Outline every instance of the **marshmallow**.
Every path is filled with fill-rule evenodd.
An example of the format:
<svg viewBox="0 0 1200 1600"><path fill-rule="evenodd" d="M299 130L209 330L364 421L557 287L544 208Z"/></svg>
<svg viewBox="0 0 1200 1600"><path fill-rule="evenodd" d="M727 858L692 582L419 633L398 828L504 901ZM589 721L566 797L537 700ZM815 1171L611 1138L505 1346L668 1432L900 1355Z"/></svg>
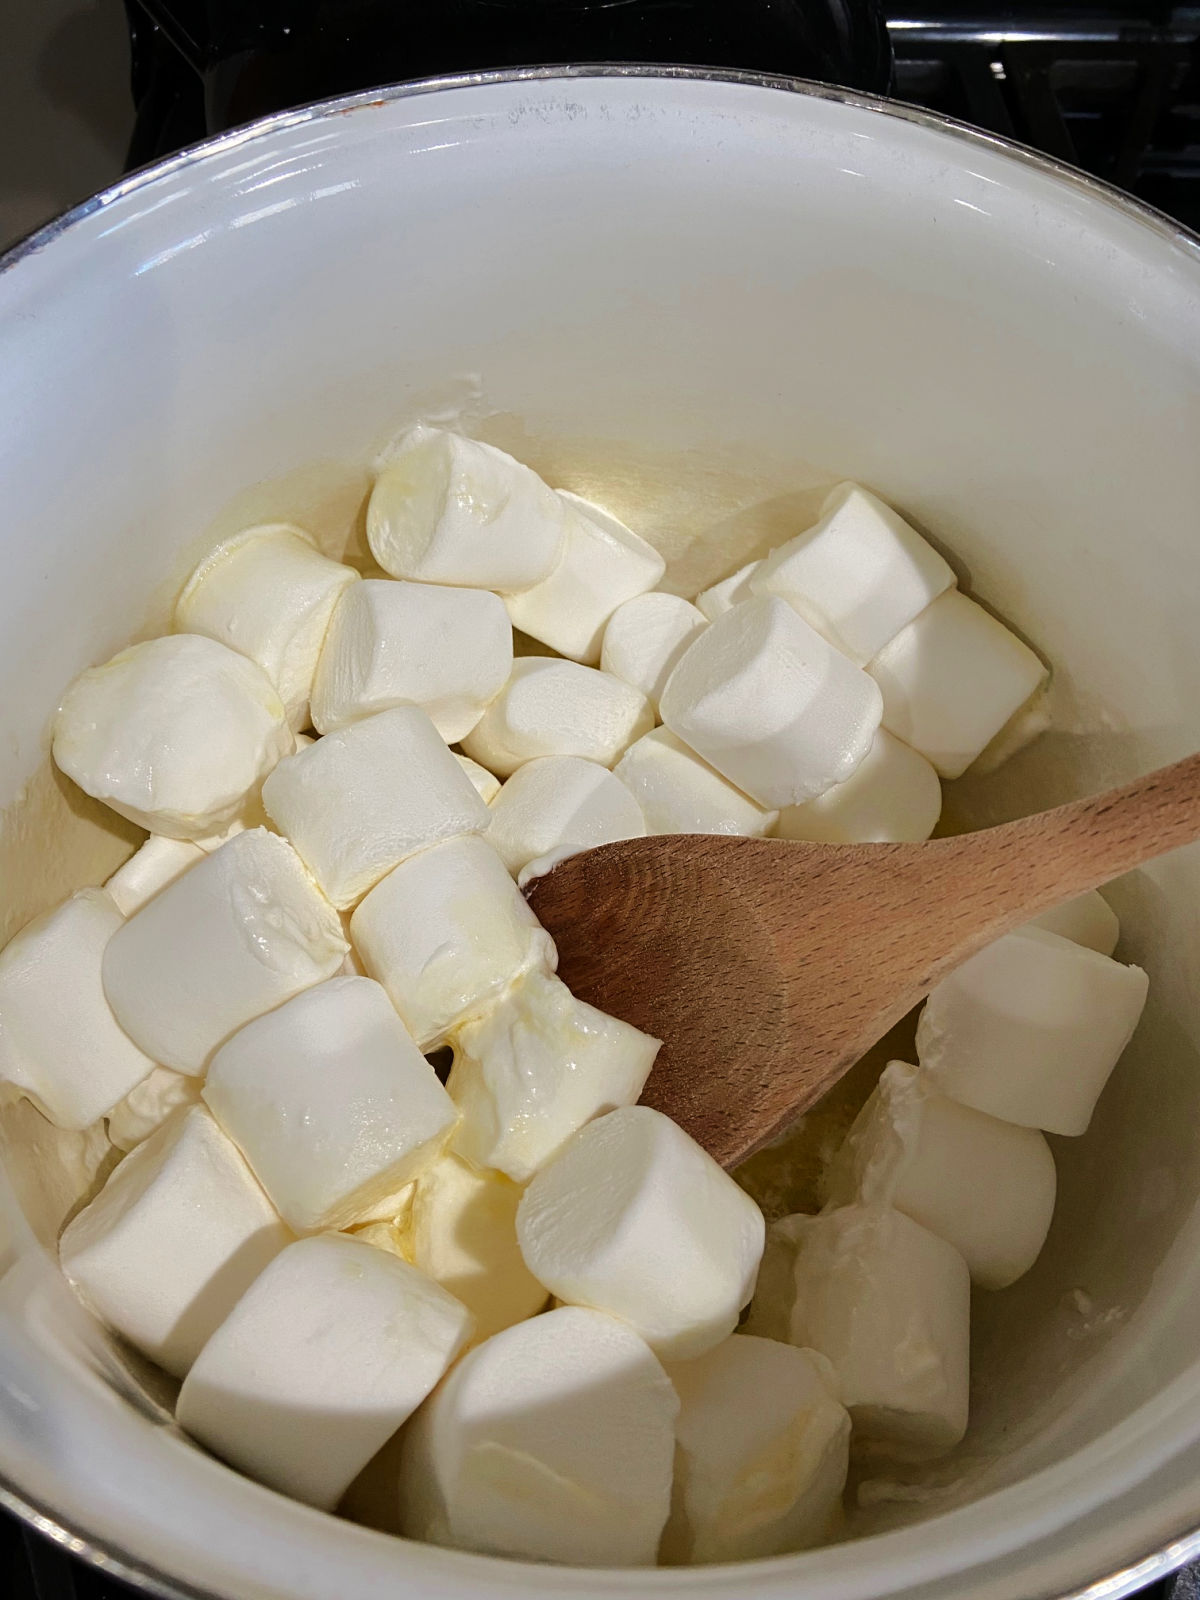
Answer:
<svg viewBox="0 0 1200 1600"><path fill-rule="evenodd" d="M1011 1122L1070 1136L1085 1132L1098 1097L1139 1021L1149 987L1146 973L1043 929L1028 927L999 939L972 957L933 990L919 1017L916 1046L922 1067L938 1090L963 1104Z"/></svg>
<svg viewBox="0 0 1200 1600"><path fill-rule="evenodd" d="M111 875L104 885L123 917L130 917L163 888L205 857L200 844L153 834L126 862Z"/></svg>
<svg viewBox="0 0 1200 1600"><path fill-rule="evenodd" d="M349 1235L360 1242L385 1250L403 1260L408 1261L410 1257L406 1232L394 1222L377 1221L355 1226L347 1231Z"/></svg>
<svg viewBox="0 0 1200 1600"><path fill-rule="evenodd" d="M293 745L282 702L262 667L218 642L202 636L185 634L155 639L127 648L102 666L85 671L68 687L52 729L55 763L85 791L152 833L193 840L226 828L275 764Z"/></svg>
<svg viewBox="0 0 1200 1600"><path fill-rule="evenodd" d="M304 531L283 522L253 527L219 544L194 570L176 604L174 620L176 631L210 636L255 661L277 688L291 726L298 731L308 724L310 690L330 619L339 598L360 580L356 571L322 555Z"/></svg>
<svg viewBox="0 0 1200 1600"><path fill-rule="evenodd" d="M441 840L486 830L490 811L421 708L400 705L337 730L280 763L263 787L263 803L271 819L293 844L325 895L341 910L354 905L393 868L413 854Z"/></svg>
<svg viewBox="0 0 1200 1600"><path fill-rule="evenodd" d="M240 1030L214 1055L203 1090L204 1099L227 1134L235 1141L285 1222L298 1234L344 1227L418 1175L437 1157L458 1117L453 1102L409 1036L382 988L367 977L338 977L312 988Z"/></svg>
<svg viewBox="0 0 1200 1600"><path fill-rule="evenodd" d="M924 755L944 778L957 778L1042 685L1048 675L1040 659L1000 622L955 589L944 594L886 645L869 664L869 671L883 693L883 726Z"/></svg>
<svg viewBox="0 0 1200 1600"><path fill-rule="evenodd" d="M134 1346L177 1378L184 1376L206 1342L256 1277L291 1239L238 1152L202 1105L177 1111L119 1164L98 1196L66 1228L60 1242L60 1259L65 1273L91 1307Z"/></svg>
<svg viewBox="0 0 1200 1600"><path fill-rule="evenodd" d="M538 584L505 598L512 625L567 657L593 665L599 661L605 626L618 605L655 587L665 572L665 560L652 546L607 512L573 495L563 494L569 510L561 557L552 572Z"/></svg>
<svg viewBox="0 0 1200 1600"><path fill-rule="evenodd" d="M490 804L499 792L501 787L501 781L477 762L464 755L456 754L455 758L470 779L485 804Z"/></svg>
<svg viewBox="0 0 1200 1600"><path fill-rule="evenodd" d="M639 690L600 670L561 659L535 656L516 659L508 684L462 743L465 753L502 778L510 776L520 765L539 756L576 755L610 767L630 744L653 726L654 718L649 702Z"/></svg>
<svg viewBox="0 0 1200 1600"><path fill-rule="evenodd" d="M954 1246L965 1259L973 1281L985 1289L1001 1289L1016 1281L1033 1265L1044 1243L1054 1211L1057 1169L1042 1133L991 1117L939 1094L916 1067L896 1061L889 1064L849 1132L826 1178L828 1199L835 1206L857 1203L892 1206Z"/></svg>
<svg viewBox="0 0 1200 1600"><path fill-rule="evenodd" d="M646 1106L626 1106L584 1126L533 1178L518 1209L517 1231L525 1261L536 1278L561 1300L610 1312L630 1323L664 1359L688 1359L713 1347L733 1331L741 1308L750 1300L764 1241L764 1221L758 1207L703 1149L668 1118Z"/></svg>
<svg viewBox="0 0 1200 1600"><path fill-rule="evenodd" d="M201 1352L178 1395L177 1422L209 1449L251 1477L310 1505L331 1510L358 1472L430 1392L464 1344L471 1328L469 1313L445 1291L403 1260L344 1235L330 1234L293 1242L256 1280Z"/></svg>
<svg viewBox="0 0 1200 1600"><path fill-rule="evenodd" d="M767 1228L764 1249L750 1307L740 1326L741 1333L784 1342L788 1340L795 1297L795 1264L800 1240L809 1218L801 1213L775 1219Z"/></svg>
<svg viewBox="0 0 1200 1600"><path fill-rule="evenodd" d="M954 573L944 559L910 526L878 498L854 484L845 483L830 491L817 524L774 550L750 577L749 586L754 595L777 595L857 665L866 664L908 624L955 583Z"/></svg>
<svg viewBox="0 0 1200 1600"><path fill-rule="evenodd" d="M626 600L614 611L605 628L600 661L601 669L638 688L656 708L670 672L690 643L707 625L707 619L696 606L676 595L655 591Z"/></svg>
<svg viewBox="0 0 1200 1600"><path fill-rule="evenodd" d="M678 1399L661 1366L637 1334L614 1318L580 1308L561 1308L501 1332L466 1355L415 1416L400 1444L400 1523L407 1535L466 1550L595 1567L652 1566L669 1508Z"/></svg>
<svg viewBox="0 0 1200 1600"><path fill-rule="evenodd" d="M412 1262L466 1305L474 1317L476 1343L543 1310L548 1294L530 1273L521 1255L514 1224L522 1190L505 1176L493 1171L478 1171L452 1154L435 1162L416 1183L405 1239Z"/></svg>
<svg viewBox="0 0 1200 1600"><path fill-rule="evenodd" d="M486 1008L510 982L533 968L552 970L557 964L557 952L494 850L476 835L445 841L404 861L368 894L351 917L352 938L366 969L384 988L423 1052L437 1048L455 1027Z"/></svg>
<svg viewBox="0 0 1200 1600"><path fill-rule="evenodd" d="M666 726L722 774L765 807L798 805L849 779L870 750L880 720L881 698L877 685L777 597L749 599L719 618L692 643L672 672L661 699L660 712Z"/></svg>
<svg viewBox="0 0 1200 1600"><path fill-rule="evenodd" d="M357 1213L355 1220L350 1226L351 1231L364 1226L383 1222L407 1230L409 1223L416 1186L416 1179L404 1184L394 1192L366 1206Z"/></svg>
<svg viewBox="0 0 1200 1600"><path fill-rule="evenodd" d="M790 1343L818 1351L829 1359L837 1375L841 1398L851 1415L855 1434L912 1460L944 1454L963 1438L968 1417L970 1278L962 1256L950 1245L898 1211L877 1207L852 1206L804 1219L798 1230L794 1299L789 1332Z"/></svg>
<svg viewBox="0 0 1200 1600"><path fill-rule="evenodd" d="M167 887L115 933L104 954L103 987L119 1023L154 1060L182 1072L202 1075L213 1051L239 1027L335 973L348 948L336 913L316 888L295 851L286 841L261 829L243 831Z"/></svg>
<svg viewBox="0 0 1200 1600"><path fill-rule="evenodd" d="M569 507L533 471L497 448L420 424L410 429L376 481L367 510L367 537L372 552L382 568L396 578L517 593L543 581L559 561L569 518Z"/></svg>
<svg viewBox="0 0 1200 1600"><path fill-rule="evenodd" d="M528 974L489 1011L458 1030L454 1065L446 1087L463 1116L453 1136L453 1149L477 1166L498 1169L522 1184L561 1149L568 1137L594 1117L638 1101L661 1042L575 998L558 978L534 971Z"/></svg>
<svg viewBox="0 0 1200 1600"><path fill-rule="evenodd" d="M776 823L778 812L765 809L730 784L665 727L657 728L632 744L612 772L630 791L642 810L648 834L693 833L720 833L762 838Z"/></svg>
<svg viewBox="0 0 1200 1600"><path fill-rule="evenodd" d="M122 1152L129 1152L146 1139L180 1106L196 1104L200 1096L200 1083L196 1078L165 1067L155 1067L147 1076L107 1113L107 1136L112 1145Z"/></svg>
<svg viewBox="0 0 1200 1600"><path fill-rule="evenodd" d="M763 1338L735 1335L693 1361L670 1365L667 1370L679 1398L672 1511L664 1532L660 1560L670 1565L739 1561L803 1550L828 1538L837 1526L848 1463L850 1418L836 1397L836 1381L828 1362L816 1354Z"/></svg>
<svg viewBox="0 0 1200 1600"><path fill-rule="evenodd" d="M316 671L312 697L312 722L323 733L391 707L406 704L423 708L446 743L457 742L475 726L484 710L507 682L513 662L512 627L502 600L486 590L368 579L347 591L336 608Z"/></svg>
<svg viewBox="0 0 1200 1600"><path fill-rule="evenodd" d="M404 1260L412 1261L412 1238L411 1215L417 1183L414 1179L399 1190L368 1207L345 1231L361 1241L386 1250Z"/></svg>
<svg viewBox="0 0 1200 1600"><path fill-rule="evenodd" d="M83 889L20 931L0 954L0 1081L11 1083L34 1099L55 1124L73 1130L85 1129L112 1108L150 1073L156 1063L120 1027L102 988L102 960L112 936L124 926L121 914L105 889Z"/></svg>
<svg viewBox="0 0 1200 1600"><path fill-rule="evenodd" d="M558 858L614 840L643 836L646 831L644 818L631 792L604 767L573 755L536 758L519 768L506 782L491 805L491 822L485 836L515 877L534 859L554 853Z"/></svg>
<svg viewBox="0 0 1200 1600"><path fill-rule="evenodd" d="M737 605L751 598L751 581L762 563L757 560L743 566L728 577L698 594L695 599L695 606L708 621L713 622Z"/></svg>
<svg viewBox="0 0 1200 1600"><path fill-rule="evenodd" d="M1052 908L1033 919L1028 926L1051 932L1092 949L1105 956L1112 956L1119 939L1120 930L1117 916L1099 891L1092 890Z"/></svg>
<svg viewBox="0 0 1200 1600"><path fill-rule="evenodd" d="M852 776L806 804L783 809L774 832L779 838L829 843L919 842L928 838L936 826L941 812L942 792L937 773L926 759L882 728L876 732L870 751Z"/></svg>

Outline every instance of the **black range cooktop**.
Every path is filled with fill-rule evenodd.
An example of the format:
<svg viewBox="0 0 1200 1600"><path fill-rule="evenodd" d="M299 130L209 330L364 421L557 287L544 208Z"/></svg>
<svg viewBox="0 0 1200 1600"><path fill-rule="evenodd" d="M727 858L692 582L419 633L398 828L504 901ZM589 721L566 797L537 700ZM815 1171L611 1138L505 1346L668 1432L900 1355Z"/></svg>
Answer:
<svg viewBox="0 0 1200 1600"><path fill-rule="evenodd" d="M459 70L580 60L668 61L759 69L843 83L921 104L1021 141L1101 176L1200 231L1200 4L1017 0L962 0L562 0L126 0L132 42L132 94L138 112L127 165L137 167L206 136L268 112L376 84ZM89 1566L0 1512L0 1600L134 1600L139 1591ZM1144 1600L1200 1600L1200 1567L1143 1590Z"/></svg>

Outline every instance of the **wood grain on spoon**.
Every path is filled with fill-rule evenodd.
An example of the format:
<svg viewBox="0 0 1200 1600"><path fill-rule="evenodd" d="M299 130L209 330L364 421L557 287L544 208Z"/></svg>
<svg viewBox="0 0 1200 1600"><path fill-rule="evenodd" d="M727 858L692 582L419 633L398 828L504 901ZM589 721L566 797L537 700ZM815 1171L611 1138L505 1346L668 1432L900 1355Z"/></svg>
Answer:
<svg viewBox="0 0 1200 1600"><path fill-rule="evenodd" d="M571 857L529 887L530 904L558 943L560 976L578 996L662 1039L663 1046L641 1100L669 1114L728 1168L780 1134L947 973L986 944L1051 907L1200 836L1200 758L1199 753L1116 790L973 834L923 843L837 846L707 835L658 836L617 842Z"/></svg>

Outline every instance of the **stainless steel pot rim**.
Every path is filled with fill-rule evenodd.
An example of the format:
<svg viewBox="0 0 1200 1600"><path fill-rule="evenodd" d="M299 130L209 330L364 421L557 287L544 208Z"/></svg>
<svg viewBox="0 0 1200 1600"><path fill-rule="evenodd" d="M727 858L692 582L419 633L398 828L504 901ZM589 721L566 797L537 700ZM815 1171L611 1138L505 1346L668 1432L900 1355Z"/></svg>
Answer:
<svg viewBox="0 0 1200 1600"><path fill-rule="evenodd" d="M197 143L125 177L43 225L0 254L0 276L31 259L77 225L149 187L273 133L426 94L498 84L541 83L599 78L700 81L793 93L842 104L952 136L964 144L993 151L1055 179L1088 198L1119 213L1200 260L1200 234L1098 178L1018 142L924 108L859 91L788 76L743 70L656 64L598 63L520 68L442 76L369 89L280 112ZM213 1591L198 1588L159 1570L117 1546L105 1545L56 1511L32 1500L0 1473L0 1506L73 1556L122 1581L165 1600L221 1600ZM1164 1537L1138 1558L1081 1588L1022 1596L1022 1600L1120 1600L1200 1556L1200 1484L1195 1507L1183 1528Z"/></svg>
<svg viewBox="0 0 1200 1600"><path fill-rule="evenodd" d="M1017 142L931 110L859 91L788 76L733 69L648 64L600 63L522 68L433 77L366 90L277 113L187 147L164 160L140 169L44 224L0 254L0 273L13 269L80 222L155 183L275 132L425 94L496 84L566 81L594 78L704 81L793 93L840 103L950 135L975 147L994 150L1053 177L1200 257L1200 235L1162 212L1076 167Z"/></svg>

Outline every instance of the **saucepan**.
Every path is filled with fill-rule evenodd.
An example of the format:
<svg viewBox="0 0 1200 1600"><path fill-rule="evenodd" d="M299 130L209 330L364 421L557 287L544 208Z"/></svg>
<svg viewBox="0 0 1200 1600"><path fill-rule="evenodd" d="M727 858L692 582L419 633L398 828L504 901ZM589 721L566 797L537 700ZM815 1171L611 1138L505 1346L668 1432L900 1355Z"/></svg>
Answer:
<svg viewBox="0 0 1200 1600"><path fill-rule="evenodd" d="M795 81L699 70L593 68L527 71L406 85L288 113L228 134L125 181L32 237L0 263L0 542L1 934L113 867L132 842L53 778L46 727L62 685L145 629L163 626L175 584L214 534L254 514L294 516L340 552L359 549L371 460L415 416L451 420L512 450L555 482L604 501L664 547L679 588L691 593L795 530L831 480L860 479L904 509L949 554L961 577L1044 650L1055 666L1050 731L992 775L952 786L947 809L960 826L999 820L1131 777L1200 746L1200 240L1089 178L927 113ZM1036 1270L976 1307L972 1427L958 1454L917 1480L871 1479L839 1544L750 1567L597 1573L528 1566L398 1541L283 1500L194 1449L174 1428L161 1378L104 1338L56 1276L54 1232L95 1171L87 1136L55 1136L25 1104L4 1106L0 1316L0 1499L69 1546L167 1593L265 1600L544 1596L976 1597L1124 1594L1200 1550L1200 853L1170 856L1116 886L1125 955L1152 973L1151 1005L1085 1140L1058 1141L1061 1204Z"/></svg>

